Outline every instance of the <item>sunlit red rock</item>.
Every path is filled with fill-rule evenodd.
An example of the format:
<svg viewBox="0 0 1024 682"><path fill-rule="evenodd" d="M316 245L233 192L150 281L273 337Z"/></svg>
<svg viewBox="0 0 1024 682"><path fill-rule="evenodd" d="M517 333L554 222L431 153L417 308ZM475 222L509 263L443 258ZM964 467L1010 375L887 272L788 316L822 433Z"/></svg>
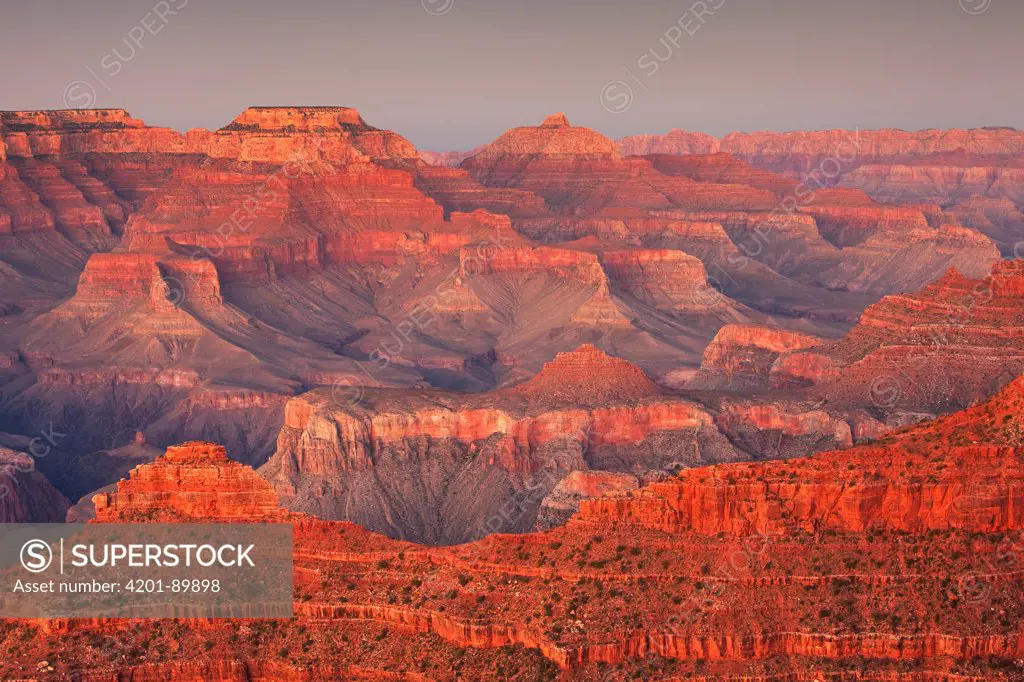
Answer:
<svg viewBox="0 0 1024 682"><path fill-rule="evenodd" d="M685 471L676 478L580 502L581 509L566 526L520 536L498 535L457 547L426 548L390 541L351 525L295 518L296 619L270 629L255 621L181 622L171 636L151 623L95 620L8 624L0 667L7 675L43 660L56 671L115 671L145 679L172 674L221 680L266 676L281 679L350 675L354 665L372 679L429 672L442 679L485 678L500 670L529 680L557 675L566 680L621 679L645 675L654 679L813 679L825 676L857 680L1015 679L1024 645L1017 631L1022 605L1016 562L1022 518L1020 478L1022 384L1020 379L991 401L851 450L771 463L723 465ZM233 476L216 493L229 499L253 494L245 476ZM100 635L131 646L124 655L88 645ZM332 642L366 639L373 646L331 646ZM173 501L173 488L160 488L172 507L193 508ZM46 656L59 638L61 657Z"/></svg>
<svg viewBox="0 0 1024 682"><path fill-rule="evenodd" d="M715 383L723 381L727 383L737 382L742 383L764 381L773 365L782 353L814 347L823 343L823 339L784 330L745 325L727 325L721 329L705 350L701 366L704 375L699 381Z"/></svg>
<svg viewBox="0 0 1024 682"><path fill-rule="evenodd" d="M539 374L511 390L516 394L572 404L600 404L615 400L629 400L658 395L660 391L659 387L645 375L640 368L623 359L612 357L592 345L586 344L571 352L560 353L551 362L547 363Z"/></svg>
<svg viewBox="0 0 1024 682"><path fill-rule="evenodd" d="M144 464L132 470L129 478L120 482L114 492L100 494L93 499L96 521L101 522L156 522L168 520L227 521L252 522L277 518L280 514L277 495L268 483L249 467L228 459L225 447L210 443L193 442L167 448L167 452L150 464Z"/></svg>
<svg viewBox="0 0 1024 682"><path fill-rule="evenodd" d="M889 407L900 405L941 410L947 405L964 406L991 394L1024 370L1024 350L1021 346L1024 306L1021 261L999 261L988 277L972 280L953 270L918 293L888 297L866 310L857 326L829 353L844 365L828 389L830 395L852 401L867 396L874 402Z"/></svg>
<svg viewBox="0 0 1024 682"><path fill-rule="evenodd" d="M536 530L546 530L564 524L578 509L581 500L611 495L637 489L639 485L637 477L631 474L581 470L572 472L558 483L542 502L535 526Z"/></svg>

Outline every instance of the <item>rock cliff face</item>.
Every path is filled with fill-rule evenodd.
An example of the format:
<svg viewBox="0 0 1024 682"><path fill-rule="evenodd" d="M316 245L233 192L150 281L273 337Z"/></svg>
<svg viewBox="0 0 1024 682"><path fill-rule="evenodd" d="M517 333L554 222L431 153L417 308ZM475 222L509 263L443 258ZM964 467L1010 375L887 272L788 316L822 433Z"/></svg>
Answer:
<svg viewBox="0 0 1024 682"><path fill-rule="evenodd" d="M710 286L704 264L697 258L677 250L613 250L600 253L601 266L615 284L647 304L661 310L702 311L727 304L725 299Z"/></svg>
<svg viewBox="0 0 1024 682"><path fill-rule="evenodd" d="M1024 212L1012 201L1004 197L996 199L977 196L973 196L952 209L953 220L959 224L974 228L989 237L999 246L1001 254L1007 258L1017 258L1024 254Z"/></svg>
<svg viewBox="0 0 1024 682"><path fill-rule="evenodd" d="M862 191L829 187L864 160L856 156L858 137L833 133L740 144L764 151L765 157L728 151L721 145L683 156L669 154L625 155L646 149L631 149L617 157L593 131L571 127L559 115L537 127L516 128L468 158L461 164L479 183L493 189L526 191L543 197L553 215L520 213L512 217L515 228L547 243L594 236L605 242L680 250L698 257L725 296L767 313L851 320L857 315L842 310L847 304L856 310L864 299L842 295L850 291L869 299L890 293L917 289L952 266L972 276L984 275L999 255L999 247L976 231L943 224L943 211L936 205L894 207L877 203ZM677 231L681 222L716 222L728 235L718 244ZM887 142L890 130L865 139L863 148L886 150L891 146L927 147L931 142ZM825 289L830 302L826 313L815 293ZM813 166L830 160L841 166L838 172ZM979 149L995 143L986 135L977 135ZM846 144L838 153L830 145Z"/></svg>
<svg viewBox="0 0 1024 682"><path fill-rule="evenodd" d="M545 497L540 507L534 529L539 530L547 530L565 524L578 509L581 500L608 496L635 490L640 486L636 475L599 471L573 471L556 485L549 495Z"/></svg>
<svg viewBox="0 0 1024 682"><path fill-rule="evenodd" d="M688 385L697 388L729 388L740 391L767 385L779 389L811 388L809 394L845 408L864 406L887 413L896 410L943 412L972 404L998 390L1024 370L1024 351L1020 344L1024 306L1021 261L998 261L985 278L971 279L954 270L915 293L887 297L867 308L857 324L841 340L828 340L755 327L725 326L706 350L700 372Z"/></svg>
<svg viewBox="0 0 1024 682"><path fill-rule="evenodd" d="M788 177L760 169L749 163L729 154L722 153L710 154L695 153L683 156L660 153L645 156L659 171L668 175L686 177L704 184L712 183L724 186L731 186L736 192L742 192L744 187L770 191L780 198L788 194L794 194L799 186L798 182Z"/></svg>
<svg viewBox="0 0 1024 682"><path fill-rule="evenodd" d="M770 208L773 202L772 194L740 186L728 187L697 183L683 177L674 177L661 173L647 159L621 156L613 141L590 129L570 126L564 116L554 115L539 126L512 129L462 162L461 166L482 184L491 187L526 190L544 198L551 209L564 214L592 214L606 208L627 207L634 209L666 209L681 205L714 209L724 203L732 207Z"/></svg>
<svg viewBox="0 0 1024 682"><path fill-rule="evenodd" d="M969 404L991 394L1024 370L1024 351L1020 344L1022 325L1024 321L1024 298L1020 295L1022 276L1021 261L1001 261L995 265L990 275L981 279L970 279L953 270L916 294L888 297L866 310L859 323L830 353L845 365L828 390L831 395L849 400L865 395L887 406L897 405L920 409L942 410Z"/></svg>
<svg viewBox="0 0 1024 682"><path fill-rule="evenodd" d="M897 130L770 133L733 133L720 140L712 139L705 150L701 135L674 131L664 136L641 136L620 140L619 147L625 154L646 154L662 172L715 179L747 177L741 183L755 185L764 181L755 174L737 167L737 159L803 181L799 187L777 184L773 187L801 205L806 196L829 184L861 189L882 204L922 204L950 206L959 223L973 226L995 239L1004 257L1016 256L1012 250L1024 237L1018 209L1024 206L1024 164L1020 161L1024 146L1024 133L1006 127L968 130L929 130L910 132ZM978 201L1006 202L993 212L978 207ZM700 156L709 152L719 152L712 157Z"/></svg>
<svg viewBox="0 0 1024 682"><path fill-rule="evenodd" d="M354 403L322 391L304 394L288 402L277 451L261 472L272 481L288 507L322 516L352 520L380 532L433 543L458 541L492 532L524 530L532 526L542 500L568 472L587 469L637 471L732 459L740 456L714 426L712 416L699 405L666 394L635 365L607 355L590 345L559 355L535 377L512 388L476 396L435 392L409 393L365 389Z"/></svg>
<svg viewBox="0 0 1024 682"><path fill-rule="evenodd" d="M705 350L701 366L702 375L695 383L706 386L737 382L746 385L755 385L764 382L781 354L812 347L824 343L823 339L783 330L745 325L727 325L721 329Z"/></svg>
<svg viewBox="0 0 1024 682"><path fill-rule="evenodd" d="M583 502L579 516L591 520L624 512L640 522L671 532L762 534L771 536L796 532L831 530L860 533L875 530L921 533L934 529L955 529L983 533L1019 530L1024 521L1018 505L1024 490L1014 481L1020 462L1020 425L1014 414L1024 400L1024 381L1018 380L985 404L885 438L877 444L840 452L818 455L791 463L741 464L683 473L679 480L650 486L630 499ZM796 466L796 482L786 481Z"/></svg>
<svg viewBox="0 0 1024 682"><path fill-rule="evenodd" d="M0 447L0 523L61 523L70 505L69 500L50 484L46 477L36 469L34 458L27 454Z"/></svg>
<svg viewBox="0 0 1024 682"><path fill-rule="evenodd" d="M96 522L156 522L179 521L253 522L270 520L281 516L277 495L268 483L249 467L230 460L223 446L200 442L191 442L171 447L151 464L143 464L132 470L128 479L120 481L115 492L101 493L93 498Z"/></svg>
<svg viewBox="0 0 1024 682"><path fill-rule="evenodd" d="M696 679L709 681L835 678L908 682L1017 679L1024 648L1018 534L1024 524L1021 462L1024 379L1019 379L988 402L851 450L764 464L727 464L699 469L633 491L628 482L577 474L559 489L583 500L571 522L549 531L518 536L498 534L465 546L425 548L383 538L351 525L291 516L295 531L296 619L270 629L254 621L184 621L171 634L149 622L86 620L9 623L0 670L9 677L31 665L94 676L115 674L145 680L177 675L215 679L311 679L316 676L421 679L483 678L498 671L526 679ZM224 475L214 491L198 475L228 465L215 446L193 444L134 474L119 490L136 491L114 505L132 518L148 512L155 493L167 509L182 509L194 519L197 499L206 500L212 518L246 500L254 517L265 518L271 501L250 470ZM102 636L123 642L126 653L90 645ZM336 646L352 640L375 642L372 647ZM613 489L610 496L585 500L596 489ZM61 656L48 656L59 637Z"/></svg>
<svg viewBox="0 0 1024 682"><path fill-rule="evenodd" d="M618 140L618 145L621 152L626 155L651 155L655 154L670 155L690 155L713 154L719 151L721 143L719 139L708 134L691 132L678 129L674 129L663 135L652 134L631 136Z"/></svg>

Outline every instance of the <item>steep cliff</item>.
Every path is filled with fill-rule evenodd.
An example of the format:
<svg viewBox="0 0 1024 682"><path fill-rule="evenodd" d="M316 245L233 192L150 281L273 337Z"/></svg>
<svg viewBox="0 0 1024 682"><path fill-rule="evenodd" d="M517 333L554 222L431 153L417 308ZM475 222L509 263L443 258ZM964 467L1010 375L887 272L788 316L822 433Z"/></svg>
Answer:
<svg viewBox="0 0 1024 682"><path fill-rule="evenodd" d="M296 619L271 628L254 621L183 621L170 633L151 622L84 620L11 623L3 633L0 671L21 676L32 665L43 671L130 675L135 679L200 676L206 679L302 679L343 675L381 679L474 679L509 674L526 679L591 679L808 680L824 678L908 682L1018 680L1024 647L1018 534L1022 526L1021 452L1024 378L985 403L851 450L764 464L728 464L684 471L678 477L580 503L580 510L566 526L521 536L497 534L468 545L432 549L391 541L349 524L295 517ZM155 493L171 509L196 510L195 500L206 500L213 516L245 500L259 519L271 505L250 471L223 477L215 492L199 482L201 472L225 467L213 445L194 445L151 466L154 473L195 466L196 475L136 474L123 487L144 511ZM590 492L586 476L580 485L565 483L564 491ZM338 646L338 642L365 642L370 646ZM60 639L60 656L47 654Z"/></svg>
<svg viewBox="0 0 1024 682"><path fill-rule="evenodd" d="M827 390L829 395L842 400L870 399L886 407L900 406L919 409L942 410L965 406L992 394L1024 369L1024 350L1021 346L1024 304L1022 295L1024 276L1020 261L999 261L986 278L970 279L953 270L917 293L887 297L867 309L859 322L829 354L844 365Z"/></svg>
<svg viewBox="0 0 1024 682"><path fill-rule="evenodd" d="M542 499L572 470L641 471L735 459L741 456L715 427L712 416L699 405L666 394L635 365L607 355L590 345L559 355L532 379L513 387L485 394L389 391L367 388L352 396L314 390L288 402L276 453L262 470L291 508L325 517L352 520L380 532L430 543L460 541L495 531L523 531L532 526Z"/></svg>

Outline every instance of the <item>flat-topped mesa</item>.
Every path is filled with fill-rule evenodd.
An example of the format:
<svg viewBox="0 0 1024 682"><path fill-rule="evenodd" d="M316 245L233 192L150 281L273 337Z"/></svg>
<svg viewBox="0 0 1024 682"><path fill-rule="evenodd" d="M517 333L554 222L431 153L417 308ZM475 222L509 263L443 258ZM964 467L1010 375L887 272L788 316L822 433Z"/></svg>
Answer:
<svg viewBox="0 0 1024 682"><path fill-rule="evenodd" d="M170 155L203 153L209 136L208 131L192 131L185 135L169 128L151 127L122 109L89 110L18 111L0 112L0 133L7 159L28 159L44 157L58 157L54 159L44 159L46 163L59 163L71 156L86 154L100 154L102 161L98 165L105 173L112 170L130 170L137 173L140 169L130 163L119 162L108 165L114 154L156 154L161 156L156 168L165 163L173 165ZM90 163L85 167L64 163L61 167L67 181L74 183L97 170ZM143 185L148 187L157 177L147 172L142 175L147 178ZM112 178L121 183L130 178L117 175ZM89 197L94 190L84 190ZM140 189L134 186L129 194ZM157 159L147 159L151 164Z"/></svg>
<svg viewBox="0 0 1024 682"><path fill-rule="evenodd" d="M416 159L419 151L405 138L391 131L379 129L367 124L356 109L344 107L249 107L229 124L213 133L206 133L205 151L212 157L304 166L301 175L308 175L310 170L320 171L312 161L320 161L343 165L354 164L370 171L367 161L387 161Z"/></svg>
<svg viewBox="0 0 1024 682"><path fill-rule="evenodd" d="M649 378L641 368L623 359L610 356L592 344L584 344L573 351L558 353L552 361L545 364L540 372L528 381L511 389L514 393L539 398L547 398L567 403L596 404L618 401L631 401L659 395L661 388Z"/></svg>
<svg viewBox="0 0 1024 682"><path fill-rule="evenodd" d="M115 492L97 494L93 499L97 522L141 521L254 521L275 519L282 516L277 495L270 484L250 467L229 459L224 446L196 441L169 447L165 454L148 464L141 465L132 470L128 479L119 482Z"/></svg>
<svg viewBox="0 0 1024 682"><path fill-rule="evenodd" d="M355 128L360 129L373 129L366 124L357 110L353 108L326 106L321 107L257 106L248 108L221 130L251 130L290 132L329 132Z"/></svg>
<svg viewBox="0 0 1024 682"><path fill-rule="evenodd" d="M67 110L0 111L0 133L8 131L17 132L55 130L53 131L109 128L113 129L134 128L143 128L147 126L142 120L134 118L124 109L76 109Z"/></svg>
<svg viewBox="0 0 1024 682"><path fill-rule="evenodd" d="M225 447L221 445L200 441L193 441L174 446L168 446L163 457L164 462L201 464L206 463L226 463L230 461Z"/></svg>

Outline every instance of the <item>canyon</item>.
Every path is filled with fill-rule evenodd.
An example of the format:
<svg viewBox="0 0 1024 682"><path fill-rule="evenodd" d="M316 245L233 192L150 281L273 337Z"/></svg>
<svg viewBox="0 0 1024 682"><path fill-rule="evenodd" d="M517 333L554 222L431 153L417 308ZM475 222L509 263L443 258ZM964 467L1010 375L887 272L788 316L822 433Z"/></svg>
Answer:
<svg viewBox="0 0 1024 682"><path fill-rule="evenodd" d="M33 477L77 506L170 444L197 439L221 442L236 460L260 468L289 508L360 523L395 537L430 543L461 542L485 535L497 508L514 507L506 530L529 531L547 503L572 512L582 491L603 489L578 478L623 475L646 483L698 464L791 456L851 445L987 397L1019 373L1014 264L1020 197L1012 190L1021 136L1005 129L931 132L871 131L731 135L721 140L675 131L664 138L616 141L557 114L510 131L468 153L441 155L419 150L400 134L375 127L349 107L250 107L221 129L177 131L150 126L120 109L0 112L0 428L24 445L42 433L60 433L33 462ZM967 176L934 173L935 166L999 169L999 182L982 187ZM967 289L990 281L992 301L963 304ZM616 358L630 368L597 381ZM940 188L897 168L918 168ZM44 505L28 519L57 513ZM568 352L571 372L557 369Z"/></svg>
<svg viewBox="0 0 1024 682"><path fill-rule="evenodd" d="M0 620L0 676L16 679L360 679L957 680L1021 679L1020 532L1024 344L1024 133L1010 129L699 134L680 131L615 140L558 114L510 130L469 152L431 152L369 122L353 107L251 107L217 130L154 128L123 110L0 111L0 522L125 523L192 521L288 523L294 527L295 619L288 621Z"/></svg>
<svg viewBox="0 0 1024 682"><path fill-rule="evenodd" d="M427 547L389 539L343 521L326 521L280 509L272 486L245 465L228 460L224 447L199 441L175 446L96 499L97 522L236 520L293 524L296 618L276 624L254 620L175 621L83 620L3 622L0 671L9 676L33 675L39 660L55 675L75 675L82 679L312 679L330 675L372 679L522 678L527 679L733 679L972 680L1018 679L1022 652L1019 554L1021 529L1024 380L1019 378L986 402L849 449L769 463L730 463L690 469L642 487L609 480L577 481L563 490L597 487L605 496L583 500L568 522L549 530L518 535L502 533L455 547Z"/></svg>

